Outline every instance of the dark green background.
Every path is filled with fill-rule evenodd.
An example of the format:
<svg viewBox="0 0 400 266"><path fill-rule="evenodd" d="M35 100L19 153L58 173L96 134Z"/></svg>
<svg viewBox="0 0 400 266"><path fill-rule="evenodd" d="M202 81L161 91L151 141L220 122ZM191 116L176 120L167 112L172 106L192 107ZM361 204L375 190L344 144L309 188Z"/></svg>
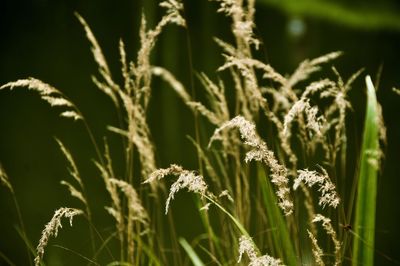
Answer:
<svg viewBox="0 0 400 266"><path fill-rule="evenodd" d="M92 0L34 0L28 1L0 0L0 84L21 78L36 77L56 87L67 95L83 112L101 144L102 136L107 135L114 146L114 161L118 169L121 152L118 148L118 138L106 130L106 125L116 125L116 114L111 101L94 87L89 76L98 73L83 30L73 14L76 10L86 19L102 48L116 80L121 81L119 68L118 42L121 37L126 43L128 58L135 58L138 44L138 26L141 11L145 10L150 26L154 24L162 13L153 0L96 1ZM378 99L382 103L385 121L388 129L388 144L385 150L385 162L383 172L379 180L377 219L377 248L394 259L400 260L398 241L400 237L399 177L400 169L400 97L390 91L393 86L400 86L400 30L382 27L377 29L348 25L339 18L335 20L290 14L260 2L257 6L256 22L258 34L265 44L257 56L265 60L282 73L290 73L301 60L337 50L344 51L344 56L334 63L345 78L360 68L365 67L365 73L375 77L379 67L383 67ZM62 206L79 206L59 183L63 179L69 179L65 161L52 137L58 137L69 147L77 162L88 188L91 202L96 211L95 218L100 228L110 226L110 222L102 207L107 204L107 198L101 181L91 162L95 154L81 123L58 118L58 110L52 109L34 93L18 89L13 92L0 91L0 161L10 177L20 204L29 239L36 245L43 227L51 217L55 209ZM204 71L215 78L214 70L222 61L220 51L212 40L213 35L231 41L229 21L221 14L215 14L216 4L203 0L187 0L185 3L189 28L190 50L185 31L172 25L163 33L153 54L153 63L169 68L189 89L191 69L188 54L193 54L193 71ZM195 151L185 136L194 135L192 114L168 87L155 80L149 115L149 120L157 150L158 166L165 166L171 163L178 163L190 168L196 168ZM0 187L0 250L18 265L26 265L23 243L16 233L17 216L8 191ZM78 220L73 228L65 225L58 240L54 241L77 251L87 250L89 243L84 222ZM360 78L350 96L355 103L351 121L352 134L361 136L363 112L364 84ZM67 252L51 246L48 259L51 265L59 263L58 254L63 256L63 265L82 262ZM306 32L300 37L292 37L287 30L288 22L295 17L302 19L306 26ZM400 3L393 1L379 1L379 7L400 15ZM353 11L378 5L376 1L351 1ZM195 220L193 227L183 223L178 233L190 236L197 233ZM391 263L376 254L377 266ZM173 203L175 208L186 207L178 199ZM195 90L198 97L202 98L200 86L196 83ZM357 158L350 158L350 163L355 163ZM346 8L349 3L341 1ZM5 263L0 258L0 266ZM210 133L204 130L204 136Z"/></svg>

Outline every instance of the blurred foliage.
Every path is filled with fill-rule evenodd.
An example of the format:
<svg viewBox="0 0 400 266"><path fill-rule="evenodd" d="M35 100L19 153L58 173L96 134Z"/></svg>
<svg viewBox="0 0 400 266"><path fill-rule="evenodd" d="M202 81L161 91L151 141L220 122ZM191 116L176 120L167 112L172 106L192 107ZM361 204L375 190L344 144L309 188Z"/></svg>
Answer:
<svg viewBox="0 0 400 266"><path fill-rule="evenodd" d="M386 5L374 3L375 4L365 4L360 7L359 4L349 3L345 4L339 1L323 0L259 0L259 4L266 5L283 11L291 15L314 18L357 29L368 30L378 30L385 29L389 30L400 31L400 10L394 10Z"/></svg>

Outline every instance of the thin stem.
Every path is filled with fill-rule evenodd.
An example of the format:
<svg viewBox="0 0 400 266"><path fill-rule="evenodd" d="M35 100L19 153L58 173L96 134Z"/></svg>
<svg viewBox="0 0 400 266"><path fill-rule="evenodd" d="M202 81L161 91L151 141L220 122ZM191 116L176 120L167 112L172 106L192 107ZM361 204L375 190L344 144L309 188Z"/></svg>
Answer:
<svg viewBox="0 0 400 266"><path fill-rule="evenodd" d="M24 241L27 241L28 237L27 239L26 231L22 217L22 216L18 202L14 193L13 188L11 192L18 218L21 228L22 235L24 239ZM29 263L29 265L33 266L32 261L33 261L29 250L28 243L26 243L26 249L28 257Z"/></svg>
<svg viewBox="0 0 400 266"><path fill-rule="evenodd" d="M222 211L231 219L242 234L248 237L250 237L249 233L247 231L239 221L230 213L221 205L211 197L207 195L205 195L203 196L216 206Z"/></svg>
<svg viewBox="0 0 400 266"><path fill-rule="evenodd" d="M101 265L96 262L90 259L75 251L71 249L58 245L53 245L53 246L70 252L87 261L91 264L97 265L99 266Z"/></svg>
<svg viewBox="0 0 400 266"><path fill-rule="evenodd" d="M186 28L185 26L186 32L186 42L188 50L188 61L190 72L190 76L189 74L190 81L191 95L194 102L196 99L196 94L194 82L193 60L192 51L191 41L190 37L189 24L187 18L186 12L186 8L183 9L184 16L186 23ZM194 110L194 116L195 136L196 142L200 145L201 145L199 123L198 114L197 110ZM203 167L201 159L201 157L197 151L197 158L198 162L199 170L202 175L203 172Z"/></svg>

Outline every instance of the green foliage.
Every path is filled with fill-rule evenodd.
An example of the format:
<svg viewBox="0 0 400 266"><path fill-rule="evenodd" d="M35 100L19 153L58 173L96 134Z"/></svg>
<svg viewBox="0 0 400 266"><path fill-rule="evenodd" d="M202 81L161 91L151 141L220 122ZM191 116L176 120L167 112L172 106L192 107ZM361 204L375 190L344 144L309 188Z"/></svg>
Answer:
<svg viewBox="0 0 400 266"><path fill-rule="evenodd" d="M361 151L360 171L358 179L358 186L356 204L355 225L355 233L356 237L353 243L353 265L374 265L374 251L376 208L377 180L381 156L379 146L379 140L378 105L375 90L371 79L368 75L366 78L367 94L367 103L363 139Z"/></svg>

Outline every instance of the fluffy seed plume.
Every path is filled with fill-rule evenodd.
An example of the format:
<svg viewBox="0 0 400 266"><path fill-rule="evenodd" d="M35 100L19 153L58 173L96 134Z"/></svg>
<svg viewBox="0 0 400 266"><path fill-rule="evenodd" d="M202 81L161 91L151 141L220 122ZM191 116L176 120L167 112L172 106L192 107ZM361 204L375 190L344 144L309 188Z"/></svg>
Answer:
<svg viewBox="0 0 400 266"><path fill-rule="evenodd" d="M280 259L276 259L268 255L258 256L257 257L257 253L255 245L253 241L250 237L246 236L241 236L239 240L239 254L238 263L242 260L242 256L246 253L250 260L249 266L280 266L284 265L281 261Z"/></svg>
<svg viewBox="0 0 400 266"><path fill-rule="evenodd" d="M36 250L37 255L34 260L35 266L39 266L44 254L44 250L47 245L49 240L51 236L57 237L58 232L59 228L62 228L61 220L63 217L68 218L72 227L72 221L74 216L83 214L82 210L71 208L66 208L64 207L57 210L52 218L48 224L47 224L42 232L42 235Z"/></svg>
<svg viewBox="0 0 400 266"><path fill-rule="evenodd" d="M331 238L333 243L334 243L335 253L335 266L339 265L341 261L341 244L337 238L337 235L331 223L330 219L320 214L317 214L315 218L314 218L312 222L314 223L319 222L321 222L323 227L326 232Z"/></svg>
<svg viewBox="0 0 400 266"><path fill-rule="evenodd" d="M247 6L240 1L230 0L213 0L220 3L220 7L216 12L224 13L228 16L232 18L232 31L240 44L241 41L249 45L254 45L257 50L261 42L254 36L253 29L255 25L253 20L255 11L254 6L254 1L247 1Z"/></svg>
<svg viewBox="0 0 400 266"><path fill-rule="evenodd" d="M79 120L83 118L79 111L74 104L63 95L60 91L48 84L40 80L33 78L28 78L26 79L22 79L4 84L4 85L0 86L0 90L7 89L13 90L14 88L21 87L26 88L30 90L38 92L42 100L47 102L53 107L60 107L65 110L59 115L62 117L71 118L75 120Z"/></svg>
<svg viewBox="0 0 400 266"><path fill-rule="evenodd" d="M306 128L314 132L318 135L322 135L321 134L322 123L324 120L323 116L317 116L318 111L318 107L316 106L311 107L308 99L302 98L294 104L284 118L283 134L287 136L290 135L290 125L297 116L304 112L306 116L307 123L306 124Z"/></svg>
<svg viewBox="0 0 400 266"><path fill-rule="evenodd" d="M244 143L252 148L251 150L246 153L245 160L246 162L255 161L259 161L265 163L271 170L271 182L275 184L278 189L276 193L279 200L279 205L284 212L285 215L290 215L293 211L293 203L290 198L290 190L288 186L288 170L277 161L273 152L269 150L266 143L260 138L256 132L255 125L241 116L237 116L231 120L226 122L220 127L216 129L209 143L209 148L214 140L223 140L222 131L231 128L238 128Z"/></svg>
<svg viewBox="0 0 400 266"><path fill-rule="evenodd" d="M171 200L173 200L176 193L187 187L188 191L196 193L202 196L206 195L207 189L207 185L204 180L202 176L197 174L193 171L185 170L180 166L172 164L169 168L159 169L152 173L149 177L144 183L150 183L156 180L161 180L166 176L171 175L178 176L178 179L171 186L169 195L167 199L166 204L165 214L167 214Z"/></svg>
<svg viewBox="0 0 400 266"><path fill-rule="evenodd" d="M323 208L327 205L336 208L340 202L340 199L335 189L335 186L330 179L328 174L325 169L321 168L322 174L315 171L311 171L307 169L297 171L298 175L294 182L293 189L295 190L299 187L301 183L305 183L309 187L311 187L318 183L318 189L321 193L319 200L319 205L323 207Z"/></svg>
<svg viewBox="0 0 400 266"><path fill-rule="evenodd" d="M170 16L170 22L175 24L179 26L186 27L186 22L182 15L181 16L181 11L182 13L184 8L183 3L182 3L178 0L168 0L160 3L159 6L166 8L167 17L168 16Z"/></svg>
<svg viewBox="0 0 400 266"><path fill-rule="evenodd" d="M325 264L322 259L323 253L323 251L318 244L316 237L308 230L307 230L310 240L311 238L312 246L312 251L315 261L318 266L324 266Z"/></svg>

